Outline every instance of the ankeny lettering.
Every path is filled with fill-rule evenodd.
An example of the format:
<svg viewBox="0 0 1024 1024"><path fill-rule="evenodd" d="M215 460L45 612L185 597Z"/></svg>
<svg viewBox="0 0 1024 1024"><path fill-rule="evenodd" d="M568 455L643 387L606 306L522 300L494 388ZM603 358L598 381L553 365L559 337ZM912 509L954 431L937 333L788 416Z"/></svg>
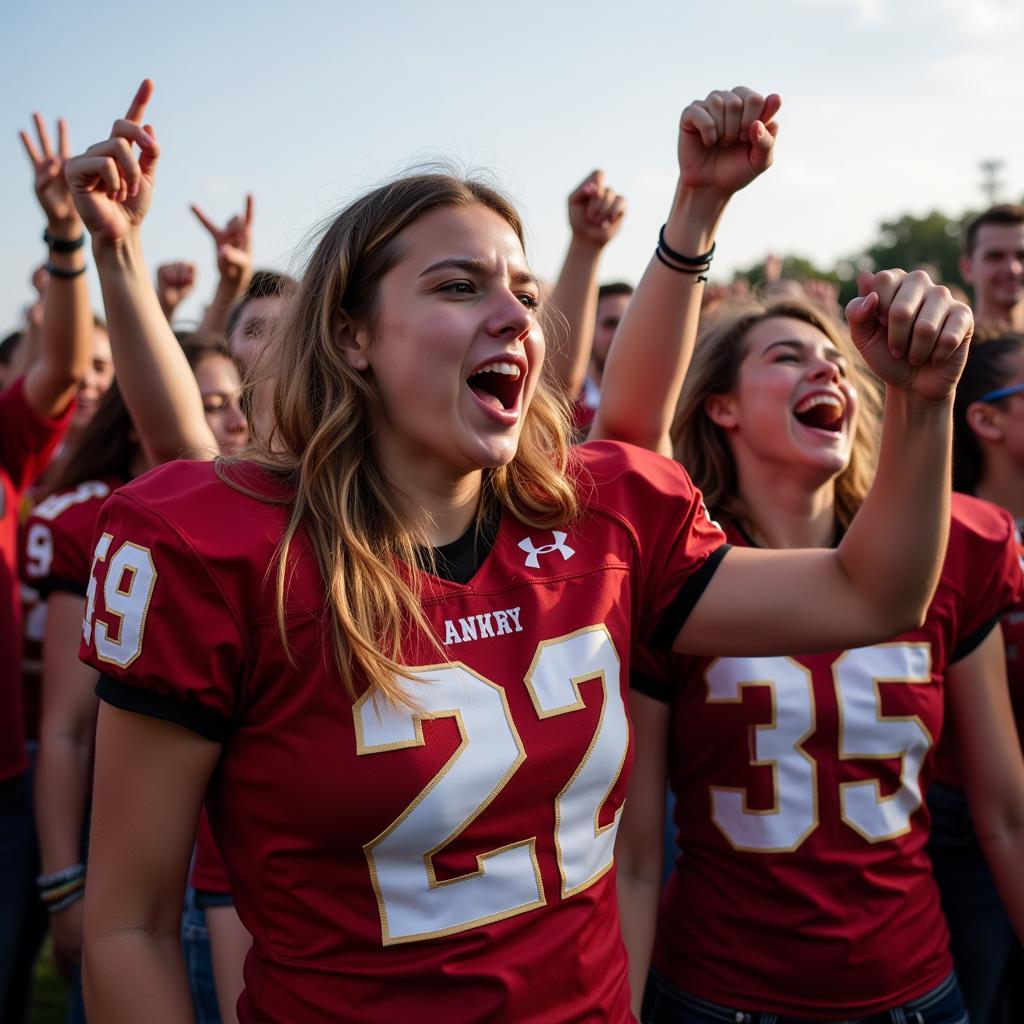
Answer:
<svg viewBox="0 0 1024 1024"><path fill-rule="evenodd" d="M445 619L445 645L463 643L515 633L524 631L520 623L520 607L508 609L472 615L463 618Z"/></svg>

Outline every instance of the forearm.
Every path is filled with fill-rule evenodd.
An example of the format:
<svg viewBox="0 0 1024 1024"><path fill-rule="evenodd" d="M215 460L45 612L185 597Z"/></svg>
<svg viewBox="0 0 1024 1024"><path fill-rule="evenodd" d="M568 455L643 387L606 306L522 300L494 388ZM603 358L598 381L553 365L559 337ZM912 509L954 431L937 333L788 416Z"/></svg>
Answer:
<svg viewBox="0 0 1024 1024"><path fill-rule="evenodd" d="M96 246L95 250L119 385L143 442L159 462L181 457L208 458L216 453L216 444L206 423L198 388L188 363L165 317L148 276L138 239L134 239L117 246Z"/></svg>
<svg viewBox="0 0 1024 1024"><path fill-rule="evenodd" d="M998 825L990 826L975 821L978 837L1001 898L1004 907L1013 924L1018 940L1024 944L1024 875L1021 870L1024 858L1024 808L1017 808L1016 815L1004 818Z"/></svg>
<svg viewBox="0 0 1024 1024"><path fill-rule="evenodd" d="M674 272L653 255L619 327L604 370L601 403L589 437L618 439L667 454L672 454L669 433L678 399L695 346L704 287L697 274ZM671 249L695 257L710 250L727 201L678 185L665 230L665 239Z"/></svg>
<svg viewBox="0 0 1024 1024"><path fill-rule="evenodd" d="M888 388L879 461L873 486L837 550L842 569L857 589L866 605L893 619L893 634L917 625L925 613L938 581L948 539L951 461L952 401L923 400L897 388Z"/></svg>
<svg viewBox="0 0 1024 1024"><path fill-rule="evenodd" d="M570 243L562 269L551 296L551 302L566 320L567 332L564 345L554 346L547 356L547 361L552 373L563 385L570 399L575 399L582 389L590 356L596 321L598 270L601 250L599 246L578 241L574 238Z"/></svg>
<svg viewBox="0 0 1024 1024"><path fill-rule="evenodd" d="M642 877L628 873L620 864L617 875L617 888L622 935L629 961L629 979L632 996L632 1009L635 1016L639 1017L655 937L660 888L660 878Z"/></svg>
<svg viewBox="0 0 1024 1024"><path fill-rule="evenodd" d="M40 847L42 874L53 874L79 862L81 855L85 808L91 762L92 735L73 737L66 735L48 733L44 730L41 742L35 779L34 800Z"/></svg>
<svg viewBox="0 0 1024 1024"><path fill-rule="evenodd" d="M252 273L240 278L236 281L229 281L222 278L211 302L205 312L203 320L200 325L200 331L204 333L210 333L220 338L224 337L230 312L234 305L245 291Z"/></svg>
<svg viewBox="0 0 1024 1024"><path fill-rule="evenodd" d="M43 301L43 318L37 359L27 369L26 392L35 409L46 418L60 414L74 396L81 381L88 371L91 358L92 315L85 274L81 272L72 278L60 276L59 271L72 273L85 270L85 249L81 248L68 254L50 250L49 261L55 272L50 274ZM78 219L68 222L49 221L48 230L54 238L69 240L82 236L84 229Z"/></svg>
<svg viewBox="0 0 1024 1024"><path fill-rule="evenodd" d="M91 897L87 893L86 902L87 941L84 946L83 965L83 983L88 1017L108 1024L137 1024L140 1020L152 1024L195 1024L180 937L180 923L162 930L112 926L102 931L96 928L92 919Z"/></svg>

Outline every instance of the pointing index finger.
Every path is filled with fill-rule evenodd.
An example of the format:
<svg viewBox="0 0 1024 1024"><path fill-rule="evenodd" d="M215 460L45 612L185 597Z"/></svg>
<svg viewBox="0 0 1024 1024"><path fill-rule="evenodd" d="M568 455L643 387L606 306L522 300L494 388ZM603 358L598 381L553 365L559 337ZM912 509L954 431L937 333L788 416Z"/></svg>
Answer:
<svg viewBox="0 0 1024 1024"><path fill-rule="evenodd" d="M194 214L204 227L215 239L219 239L220 230L205 214L196 204L192 204L190 208Z"/></svg>
<svg viewBox="0 0 1024 1024"><path fill-rule="evenodd" d="M141 123L147 106L152 96L154 87L152 80L146 78L140 85L126 114L125 119L137 123Z"/></svg>

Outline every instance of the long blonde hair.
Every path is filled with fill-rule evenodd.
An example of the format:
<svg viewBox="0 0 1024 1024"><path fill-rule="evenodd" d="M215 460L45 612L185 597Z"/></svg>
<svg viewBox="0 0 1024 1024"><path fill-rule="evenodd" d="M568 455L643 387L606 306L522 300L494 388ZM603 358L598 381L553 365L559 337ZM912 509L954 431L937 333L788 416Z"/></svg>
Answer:
<svg viewBox="0 0 1024 1024"><path fill-rule="evenodd" d="M431 210L480 204L507 220L522 244L524 228L511 202L490 186L441 172L401 177L364 195L341 212L324 232L267 348L259 368L272 385L273 424L266 436L255 436L255 461L287 482L290 512L277 559L277 614L280 633L287 649L285 605L289 552L298 532L303 532L317 561L332 616L332 647L337 667L348 692L354 697L363 685L398 704L411 703L398 677L409 676L399 657L410 627L441 649L419 602L420 582L412 568L427 541L403 513L395 492L375 456L372 436L381 405L373 375L354 371L340 353L333 330L337 314L368 326L372 344L378 286L384 275L402 259L396 236ZM569 521L578 513L576 491L566 472L569 459L569 407L542 374L524 419L517 453L509 464L484 471L477 526L504 509L528 525L546 529Z"/></svg>
<svg viewBox="0 0 1024 1024"><path fill-rule="evenodd" d="M844 328L811 302L790 298L764 303L747 303L718 312L700 336L672 429L675 456L685 466L714 515L751 529L751 515L739 492L737 469L724 431L706 414L705 403L711 395L731 392L736 386L739 368L748 351L747 338L751 329L765 320L784 317L800 320L822 331L848 360L848 375L859 395L858 415L849 463L835 478L835 512L838 525L846 529L866 495L874 475L880 433L881 403L877 385L868 373Z"/></svg>

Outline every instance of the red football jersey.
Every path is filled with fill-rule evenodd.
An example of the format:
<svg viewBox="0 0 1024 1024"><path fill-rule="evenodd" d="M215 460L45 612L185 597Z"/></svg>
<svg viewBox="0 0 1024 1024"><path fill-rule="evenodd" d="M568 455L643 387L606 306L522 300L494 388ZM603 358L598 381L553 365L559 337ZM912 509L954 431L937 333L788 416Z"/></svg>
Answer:
<svg viewBox="0 0 1024 1024"><path fill-rule="evenodd" d="M18 523L21 497L46 465L53 451L61 440L73 412L74 401L57 420L41 420L27 403L22 378L0 393L0 709L0 783L21 774L27 769L20 665L22 645L21 597L18 570Z"/></svg>
<svg viewBox="0 0 1024 1024"><path fill-rule="evenodd" d="M557 530L532 529L507 516L468 584L421 574L422 604L444 653L425 638L410 635L403 656L415 679L406 683L418 711L347 695L332 665L322 586L313 556L299 537L289 575L286 618L293 663L283 649L276 620L273 565L287 509L246 495L224 483L209 464L174 463L148 474L111 498L101 516L82 656L105 674L99 695L117 706L172 718L225 744L206 802L240 917L254 938L239 1007L240 1021L394 1020L632 1022L624 949L619 934L612 863L614 837L632 753L624 700L632 642L669 646L728 548L681 466L639 449L603 442L576 449L575 470L584 510L576 521ZM248 487L271 487L262 472L235 468Z"/></svg>
<svg viewBox="0 0 1024 1024"><path fill-rule="evenodd" d="M50 495L37 505L21 530L22 605L24 620L24 637L22 667L26 713L26 731L29 738L37 738L41 708L42 647L45 634L47 597L56 590L85 596L88 583L96 521L104 501L123 479L86 481L68 490Z"/></svg>
<svg viewBox="0 0 1024 1024"><path fill-rule="evenodd" d="M923 798L943 721L945 669L979 644L1007 607L1022 599L1022 579L1009 515L976 499L955 495L950 539L941 579L924 625L889 642L837 653L765 658L638 657L634 686L653 696L672 695L671 772L680 855L662 898L653 965L680 988L712 1002L815 1020L867 1016L921 995L939 984L952 970L946 927L925 847L930 822ZM739 531L729 529L729 540L746 543Z"/></svg>
<svg viewBox="0 0 1024 1024"><path fill-rule="evenodd" d="M201 814L196 839L190 883L194 888L203 892L230 895L230 884L225 865L210 829L208 816L204 807Z"/></svg>

